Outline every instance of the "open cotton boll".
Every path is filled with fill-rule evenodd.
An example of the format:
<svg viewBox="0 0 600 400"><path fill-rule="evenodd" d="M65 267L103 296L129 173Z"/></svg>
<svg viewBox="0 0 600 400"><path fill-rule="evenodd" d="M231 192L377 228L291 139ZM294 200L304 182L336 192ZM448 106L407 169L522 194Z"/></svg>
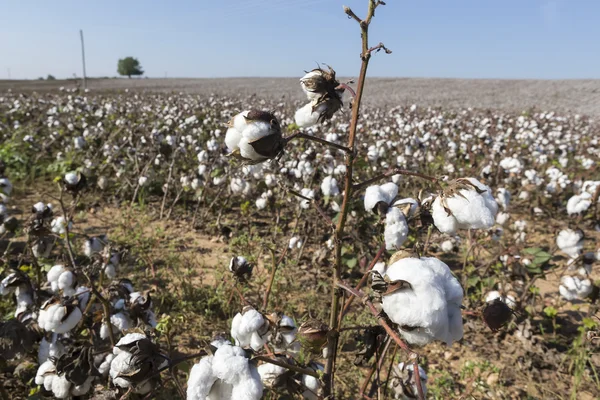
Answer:
<svg viewBox="0 0 600 400"><path fill-rule="evenodd" d="M319 400L319 393L321 386L320 380L310 375L302 375L301 382L305 389L302 394L303 397L308 400ZM308 366L316 372L320 371L324 371L324 366L318 363L313 362Z"/></svg>
<svg viewBox="0 0 600 400"><path fill-rule="evenodd" d="M440 247L442 251L442 252L447 253L452 252L454 248L454 244L452 240L445 240L441 245Z"/></svg>
<svg viewBox="0 0 600 400"><path fill-rule="evenodd" d="M571 301L579 299L583 299L590 295L593 290L593 286L592 282L588 279L581 279L575 276L563 276L561 279L561 283L559 287L559 292L565 300Z"/></svg>
<svg viewBox="0 0 600 400"><path fill-rule="evenodd" d="M386 214L386 218L384 234L386 246L386 250L398 250L407 239L409 230L407 222L405 217L399 209L395 208L391 208Z"/></svg>
<svg viewBox="0 0 600 400"><path fill-rule="evenodd" d="M274 384L275 380L281 375L288 371L286 368L282 367L269 363L264 363L257 368L259 374L264 385L270 387Z"/></svg>
<svg viewBox="0 0 600 400"><path fill-rule="evenodd" d="M0 200L5 203L9 201L13 188L13 187L9 179L7 178L0 178Z"/></svg>
<svg viewBox="0 0 600 400"><path fill-rule="evenodd" d="M60 265L55 265L48 271L47 276L47 280L49 284L50 282L52 292L56 294L59 290L58 281L60 276L66 271L67 271L65 267L64 266L59 264Z"/></svg>
<svg viewBox="0 0 600 400"><path fill-rule="evenodd" d="M321 112L323 112L326 107L324 104L318 106L316 110L313 113L313 104L312 102L305 105L296 111L294 118L295 123L301 128L307 128L315 125L318 123Z"/></svg>
<svg viewBox="0 0 600 400"><path fill-rule="evenodd" d="M373 271L378 272L381 276L385 275L386 268L386 264L383 262L379 262L375 264L372 270Z"/></svg>
<svg viewBox="0 0 600 400"><path fill-rule="evenodd" d="M396 207L401 209L407 218L410 218L416 215L419 205L418 201L412 198L406 198L398 200L393 203L393 207Z"/></svg>
<svg viewBox="0 0 600 400"><path fill-rule="evenodd" d="M36 385L43 385L47 391L52 391L52 382L56 374L55 366L53 361L47 360L40 365L36 373L35 380Z"/></svg>
<svg viewBox="0 0 600 400"><path fill-rule="evenodd" d="M303 188L300 194L305 197L309 199L314 199L315 195L314 190L306 188ZM303 209L308 209L310 206L310 201L305 199L301 199L300 203L300 207Z"/></svg>
<svg viewBox="0 0 600 400"><path fill-rule="evenodd" d="M253 350L258 351L262 348L268 339L267 335L269 326L263 315L254 309L249 307L247 307L242 313L238 313L232 320L231 335L235 340L237 346L244 347L251 347Z"/></svg>
<svg viewBox="0 0 600 400"><path fill-rule="evenodd" d="M271 125L266 122L253 122L244 129L242 133L242 138L239 143L239 147L241 156L248 159L253 160L261 160L265 158L265 157L257 153L254 148L250 143L251 142L256 140L271 135Z"/></svg>
<svg viewBox="0 0 600 400"><path fill-rule="evenodd" d="M204 400L211 399L215 396L208 397L214 384L217 379L212 372L212 364L213 356L205 356L196 364L191 369L187 384L187 400Z"/></svg>
<svg viewBox="0 0 600 400"><path fill-rule="evenodd" d="M505 210L506 210L510 203L511 196L509 191L507 189L503 188L499 188L497 191L497 195L496 199L498 204L499 205Z"/></svg>
<svg viewBox="0 0 600 400"><path fill-rule="evenodd" d="M505 212L499 212L496 217L496 223L499 225L503 225L507 222L511 215Z"/></svg>
<svg viewBox="0 0 600 400"><path fill-rule="evenodd" d="M592 194L584 192L579 195L575 195L570 198L567 203L567 213L570 215L576 214L580 214L588 210L592 203Z"/></svg>
<svg viewBox="0 0 600 400"><path fill-rule="evenodd" d="M66 306L59 304L53 304L45 308L40 310L38 317L38 324L42 329L60 334L68 332L75 327L82 318L82 311L77 307L69 311Z"/></svg>
<svg viewBox="0 0 600 400"><path fill-rule="evenodd" d="M110 320L113 334L117 334L125 331L133 327L133 323L127 314L120 312L111 316ZM103 323L100 330L100 337L103 339L108 339L110 335L109 332L109 328L107 324Z"/></svg>
<svg viewBox="0 0 600 400"><path fill-rule="evenodd" d="M584 233L580 230L565 229L560 231L556 239L556 243L560 250L567 254L570 258L575 259L580 255L583 248L584 240Z"/></svg>
<svg viewBox="0 0 600 400"><path fill-rule="evenodd" d="M57 234L59 235L63 235L66 233L67 229L67 224L65 218L62 216L60 216L56 218L51 222L51 228L52 232ZM69 232L71 230L73 225L71 221L70 220L68 224L68 228Z"/></svg>
<svg viewBox="0 0 600 400"><path fill-rule="evenodd" d="M57 284L59 289L63 291L63 296L72 296L75 292L75 286L77 282L74 274L70 271L65 271L59 276Z"/></svg>
<svg viewBox="0 0 600 400"><path fill-rule="evenodd" d="M321 190L324 196L335 196L339 195L340 191L339 191L337 179L331 176L326 176L323 180L321 184Z"/></svg>
<svg viewBox="0 0 600 400"><path fill-rule="evenodd" d="M398 325L400 334L410 343L418 345L423 345L435 340L439 340L449 344L462 338L463 332L462 318L460 307L463 297L463 290L456 278L452 275L447 265L434 258L424 257L419 259L415 258L404 258L389 266L385 272L391 282L400 280L408 282L412 288L404 288L387 295L383 296L383 309L391 320Z"/></svg>
<svg viewBox="0 0 600 400"><path fill-rule="evenodd" d="M108 376L108 375L110 368L111 363L115 356L114 354L110 353L106 355L106 356L98 368L98 372L104 377Z"/></svg>
<svg viewBox="0 0 600 400"><path fill-rule="evenodd" d="M457 180L458 194L437 196L432 205L432 216L436 227L443 233L454 234L457 229L484 229L493 227L498 209L498 205L491 194L491 189L473 178L466 178Z"/></svg>
<svg viewBox="0 0 600 400"><path fill-rule="evenodd" d="M375 213L378 203L385 203L388 207L397 195L398 193L398 187L394 182L390 182L383 185L374 185L367 187L365 194L364 201L364 206L366 211Z"/></svg>

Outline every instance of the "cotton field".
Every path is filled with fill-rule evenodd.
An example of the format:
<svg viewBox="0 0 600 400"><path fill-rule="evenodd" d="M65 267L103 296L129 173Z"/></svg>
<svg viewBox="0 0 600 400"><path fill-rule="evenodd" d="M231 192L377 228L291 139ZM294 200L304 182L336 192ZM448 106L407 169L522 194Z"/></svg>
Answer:
<svg viewBox="0 0 600 400"><path fill-rule="evenodd" d="M588 116L535 109L519 112L406 104L383 106L361 104L369 61L392 52L382 43L370 48L366 30L382 1L370 1L364 21L345 6L344 11L362 32L361 72L356 81L339 79L331 66L320 65L297 78L302 102L277 96L167 93L122 90L99 92L67 86L43 93L0 92L0 398L244 400L275 399L594 399L600 392L600 315L597 308L600 291L600 126Z"/></svg>

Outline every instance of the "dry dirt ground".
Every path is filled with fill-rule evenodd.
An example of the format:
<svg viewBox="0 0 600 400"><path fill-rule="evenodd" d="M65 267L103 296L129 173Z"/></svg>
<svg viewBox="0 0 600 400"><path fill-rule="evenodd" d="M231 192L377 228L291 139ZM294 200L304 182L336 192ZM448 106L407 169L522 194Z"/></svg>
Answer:
<svg viewBox="0 0 600 400"><path fill-rule="evenodd" d="M364 98L366 103L386 107L391 107L408 104L454 108L467 107L521 112L533 108L544 110L571 112L600 117L600 80L509 80L487 79L443 79L421 78L368 78ZM195 94L250 95L255 94L260 98L264 98L300 101L304 96L299 87L297 78L236 78L190 79L177 78L163 79L116 79L92 79L88 81L88 88L95 91L108 91L128 89L145 91L182 92ZM76 84L75 80L39 81L0 80L0 92L9 89L23 91L50 91L62 86L73 88Z"/></svg>

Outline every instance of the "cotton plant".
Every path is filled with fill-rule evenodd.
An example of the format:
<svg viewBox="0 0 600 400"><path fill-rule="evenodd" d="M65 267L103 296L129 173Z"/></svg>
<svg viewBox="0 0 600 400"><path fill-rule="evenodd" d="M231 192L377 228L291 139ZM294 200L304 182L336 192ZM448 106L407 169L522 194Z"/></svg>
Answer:
<svg viewBox="0 0 600 400"><path fill-rule="evenodd" d="M65 296L71 296L76 293L77 279L71 268L67 268L63 265L59 264L54 266L47 272L47 281L50 285L52 293L61 293Z"/></svg>
<svg viewBox="0 0 600 400"><path fill-rule="evenodd" d="M40 328L46 331L61 334L67 333L77 326L77 325L83 316L82 311L78 306L78 297L67 297L62 299L52 298L47 301L41 306L37 320Z"/></svg>
<svg viewBox="0 0 600 400"><path fill-rule="evenodd" d="M436 258L425 257L419 258L407 257L398 260L388 266L383 276L388 283L387 288L382 297L382 308L391 321L398 325L399 332L408 343L421 346L436 340L441 341L449 345L461 339L463 335L462 317L460 308L463 298L463 291L457 279L452 275L448 266Z"/></svg>
<svg viewBox="0 0 600 400"><path fill-rule="evenodd" d="M590 207L592 203L592 196L589 192L584 192L578 195L573 195L567 202L566 208L568 215L580 215L586 212Z"/></svg>
<svg viewBox="0 0 600 400"><path fill-rule="evenodd" d="M472 178L461 178L450 183L441 195L436 197L432 204L431 212L435 226L443 233L451 234L455 234L458 229L487 229L494 225L498 207L489 187Z"/></svg>
<svg viewBox="0 0 600 400"><path fill-rule="evenodd" d="M69 379L69 376L74 376L61 371L57 364L61 363L63 356L56 359L52 358L47 360L41 364L36 373L35 379L35 383L44 387L44 389L52 393L55 398L62 399L71 398L71 396L85 396L90 390L95 377L89 376L77 379L73 378Z"/></svg>

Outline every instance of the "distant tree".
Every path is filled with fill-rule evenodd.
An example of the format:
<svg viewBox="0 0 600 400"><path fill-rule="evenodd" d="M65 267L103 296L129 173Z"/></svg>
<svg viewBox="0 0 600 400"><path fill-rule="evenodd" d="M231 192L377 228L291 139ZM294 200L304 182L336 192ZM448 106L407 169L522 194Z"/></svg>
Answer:
<svg viewBox="0 0 600 400"><path fill-rule="evenodd" d="M49 74L48 73L46 80L56 80L56 79L53 75Z"/></svg>
<svg viewBox="0 0 600 400"><path fill-rule="evenodd" d="M44 78L42 77L38 77L38 80L44 80Z"/></svg>
<svg viewBox="0 0 600 400"><path fill-rule="evenodd" d="M130 79L132 75L136 76L137 75L142 75L144 72L139 62L136 58L131 57L127 57L123 59L119 59L118 64L118 73L123 76L128 76Z"/></svg>

